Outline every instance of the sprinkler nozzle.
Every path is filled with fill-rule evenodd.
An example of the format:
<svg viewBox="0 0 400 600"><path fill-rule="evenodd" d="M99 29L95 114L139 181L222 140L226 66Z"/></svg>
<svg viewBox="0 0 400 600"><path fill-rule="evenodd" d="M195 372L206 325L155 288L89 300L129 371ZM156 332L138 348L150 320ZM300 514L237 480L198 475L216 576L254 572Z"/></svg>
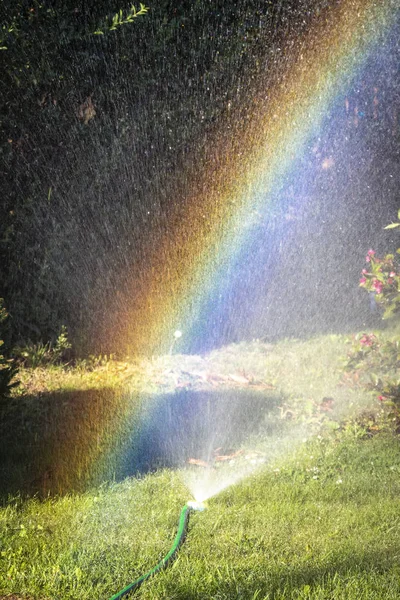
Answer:
<svg viewBox="0 0 400 600"><path fill-rule="evenodd" d="M194 501L188 501L187 504L187 506L193 510L199 511L203 511L206 509L206 505L202 502Z"/></svg>

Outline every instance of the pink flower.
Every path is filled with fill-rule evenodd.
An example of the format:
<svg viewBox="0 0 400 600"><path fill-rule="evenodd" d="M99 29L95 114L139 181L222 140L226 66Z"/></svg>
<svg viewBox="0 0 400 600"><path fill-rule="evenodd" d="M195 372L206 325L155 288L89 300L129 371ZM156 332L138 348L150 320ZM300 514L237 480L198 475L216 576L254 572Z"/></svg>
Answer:
<svg viewBox="0 0 400 600"><path fill-rule="evenodd" d="M389 285L393 283L393 279L392 278L388 278L387 282Z"/></svg>
<svg viewBox="0 0 400 600"><path fill-rule="evenodd" d="M368 273L367 269L362 269L362 272L360 272L364 275Z"/></svg>
<svg viewBox="0 0 400 600"><path fill-rule="evenodd" d="M373 334L369 335L365 334L361 337L360 342L360 344L363 346L368 346L368 347L373 345L375 341L375 337Z"/></svg>
<svg viewBox="0 0 400 600"><path fill-rule="evenodd" d="M375 255L375 251L371 249L369 251L368 249L367 255L365 260L367 261L365 262L370 262L372 256L373 257Z"/></svg>
<svg viewBox="0 0 400 600"><path fill-rule="evenodd" d="M379 395L378 398L379 401L381 402L385 400L386 398L385 396L381 395Z"/></svg>
<svg viewBox="0 0 400 600"><path fill-rule="evenodd" d="M389 274L389 277L395 277L396 275L397 274L393 271L392 270Z"/></svg>
<svg viewBox="0 0 400 600"><path fill-rule="evenodd" d="M366 282L367 281L365 277L361 277L363 278L360 278L359 282L360 286L364 285Z"/></svg>
<svg viewBox="0 0 400 600"><path fill-rule="evenodd" d="M375 279L373 282L373 287L375 290L377 294L378 294L382 293L383 285L379 280Z"/></svg>

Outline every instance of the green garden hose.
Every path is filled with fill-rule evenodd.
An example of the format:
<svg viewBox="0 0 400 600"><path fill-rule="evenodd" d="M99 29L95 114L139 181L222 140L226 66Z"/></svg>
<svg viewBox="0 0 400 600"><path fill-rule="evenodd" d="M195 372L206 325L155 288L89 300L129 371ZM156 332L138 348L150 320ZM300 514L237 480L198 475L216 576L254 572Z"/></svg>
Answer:
<svg viewBox="0 0 400 600"><path fill-rule="evenodd" d="M185 538L188 523L189 515L192 510L202 511L205 507L202 503L192 502L188 502L183 508L181 512L178 526L178 530L172 546L169 552L159 563L148 572L133 582L111 597L110 600L120 600L125 595L137 589L142 583L165 567L174 559L177 551L183 542Z"/></svg>

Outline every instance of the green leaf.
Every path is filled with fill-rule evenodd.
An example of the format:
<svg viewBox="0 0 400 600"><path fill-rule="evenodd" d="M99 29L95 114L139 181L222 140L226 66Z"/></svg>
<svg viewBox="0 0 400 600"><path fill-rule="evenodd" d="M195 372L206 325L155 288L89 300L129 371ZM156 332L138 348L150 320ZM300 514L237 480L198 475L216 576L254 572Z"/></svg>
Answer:
<svg viewBox="0 0 400 600"><path fill-rule="evenodd" d="M394 314L395 310L395 306L393 305L389 305L385 310L382 317L384 319L386 319L390 317Z"/></svg>
<svg viewBox="0 0 400 600"><path fill-rule="evenodd" d="M377 273L381 272L381 264L373 261L371 261L371 271L374 276L376 276Z"/></svg>
<svg viewBox="0 0 400 600"><path fill-rule="evenodd" d="M374 386L378 386L378 385L380 382L380 378L374 373L370 373L370 378Z"/></svg>
<svg viewBox="0 0 400 600"><path fill-rule="evenodd" d="M400 223L392 223L383 228L386 230L391 229L392 229L396 228L400 226Z"/></svg>

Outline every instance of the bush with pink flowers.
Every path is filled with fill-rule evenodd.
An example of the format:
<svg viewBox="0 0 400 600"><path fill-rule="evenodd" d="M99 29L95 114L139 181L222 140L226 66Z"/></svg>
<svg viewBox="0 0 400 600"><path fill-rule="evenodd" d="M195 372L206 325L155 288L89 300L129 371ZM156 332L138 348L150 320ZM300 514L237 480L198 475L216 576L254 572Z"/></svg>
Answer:
<svg viewBox="0 0 400 600"><path fill-rule="evenodd" d="M344 369L343 383L364 388L375 393L378 401L387 408L389 417L395 420L396 426L400 426L400 340L396 339L389 340L373 333L364 333L354 336L351 342L351 347L346 358Z"/></svg>
<svg viewBox="0 0 400 600"><path fill-rule="evenodd" d="M344 368L348 372L357 372L360 383L365 383L376 382L378 372L381 377L384 374L392 374L394 375L400 371L400 340L382 340L377 334L371 333L363 333L355 336L351 342L351 348L348 354Z"/></svg>
<svg viewBox="0 0 400 600"><path fill-rule="evenodd" d="M389 409L389 416L393 418L400 430L400 339L384 339L384 336L373 333L361 333L352 339L352 345L345 362L343 382L353 385L360 386L375 392L378 400ZM362 269L359 285L367 291L374 294L377 303L383 307L383 319L400 314L400 247L395 254L387 254L382 257L378 257L373 249L368 250L366 257L367 268ZM400 227L400 222L389 224L385 229L394 229ZM400 209L397 217L400 220Z"/></svg>
<svg viewBox="0 0 400 600"><path fill-rule="evenodd" d="M386 254L383 258L378 258L375 251L371 249L367 251L366 261L369 265L362 270L359 285L371 293L375 293L375 301L383 307L383 318L385 319L391 316L400 314L400 261L399 257L392 254ZM385 229L392 229L400 227L400 222L389 224ZM400 255L400 248L398 248L395 254ZM400 209L397 216L400 220Z"/></svg>

